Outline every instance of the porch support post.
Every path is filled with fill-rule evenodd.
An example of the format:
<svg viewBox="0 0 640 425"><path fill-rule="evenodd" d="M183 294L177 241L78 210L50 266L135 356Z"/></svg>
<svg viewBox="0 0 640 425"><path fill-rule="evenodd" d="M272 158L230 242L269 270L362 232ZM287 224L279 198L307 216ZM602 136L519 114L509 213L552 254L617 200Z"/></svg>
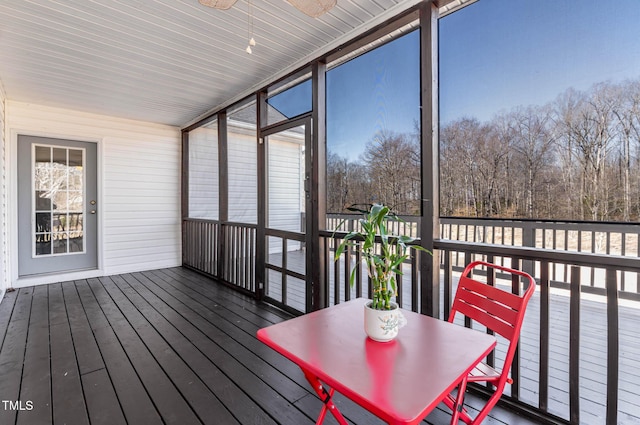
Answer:
<svg viewBox="0 0 640 425"><path fill-rule="evenodd" d="M433 317L439 317L439 301L440 287L438 254L434 250L434 239L439 238L439 170L438 89L437 85L438 77L438 7L432 2L423 2L420 6L420 37L421 73L421 132L422 154L422 212L420 234L422 246L433 252L433 259L423 254L420 262L421 278L421 293L420 312Z"/></svg>
<svg viewBox="0 0 640 425"><path fill-rule="evenodd" d="M185 265L186 255L186 246L187 242L186 237L186 226L184 220L189 217L189 133L187 130L183 130L181 135L182 139L181 166L182 164L181 177L181 212L182 222L181 226L182 232L182 264Z"/></svg>
<svg viewBox="0 0 640 425"><path fill-rule="evenodd" d="M326 63L322 61L316 61L312 66L312 118L311 149L306 155L308 167L305 178L310 180L310 189L306 196L310 198L306 204L311 208L306 212L307 248L311 251L307 258L306 273L311 282L311 297L307 296L306 312L312 311L328 306L328 287L324 260L326 239L320 237L319 230L326 228L326 95Z"/></svg>
<svg viewBox="0 0 640 425"><path fill-rule="evenodd" d="M227 120L227 114L226 110L218 113L218 150L219 184L219 219L221 223L228 222L228 189L229 185L228 172L228 143Z"/></svg>
<svg viewBox="0 0 640 425"><path fill-rule="evenodd" d="M262 91L258 93L257 108L257 134L258 138L257 153L257 219L256 242L256 258L255 273L257 298L262 299L265 294L267 282L266 281L266 251L267 249L265 227L266 229L266 214L267 208L266 204L267 200L266 195L266 148L261 128L267 123L266 91Z"/></svg>
<svg viewBox="0 0 640 425"><path fill-rule="evenodd" d="M219 176L218 183L219 197L218 201L220 230L217 249L218 255L218 265L217 269L219 277L224 280L226 275L226 270L227 228L226 223L228 220L228 171L227 116L226 109L218 114L218 132L217 136L218 142L218 168Z"/></svg>

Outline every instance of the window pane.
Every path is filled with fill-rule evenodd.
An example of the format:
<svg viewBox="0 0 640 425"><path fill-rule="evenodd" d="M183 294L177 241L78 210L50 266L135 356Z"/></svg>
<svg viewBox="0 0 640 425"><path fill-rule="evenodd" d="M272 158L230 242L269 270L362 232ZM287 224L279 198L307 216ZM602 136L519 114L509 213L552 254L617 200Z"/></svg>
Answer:
<svg viewBox="0 0 640 425"><path fill-rule="evenodd" d="M83 245L83 232L76 232L70 234L69 243L69 252L81 252L84 250Z"/></svg>
<svg viewBox="0 0 640 425"><path fill-rule="evenodd" d="M81 212L83 208L83 193L79 191L68 191L68 211L73 212Z"/></svg>
<svg viewBox="0 0 640 425"><path fill-rule="evenodd" d="M51 164L51 147L35 146L35 159L34 182L36 190L46 190L50 188L52 179L51 174L52 167Z"/></svg>
<svg viewBox="0 0 640 425"><path fill-rule="evenodd" d="M268 110L267 119L267 124L271 125L297 116L308 112L312 110L312 87L311 80L309 79L268 98L267 103Z"/></svg>
<svg viewBox="0 0 640 425"><path fill-rule="evenodd" d="M35 251L36 256L44 255L51 255L51 233L46 233L42 234L36 234Z"/></svg>
<svg viewBox="0 0 640 425"><path fill-rule="evenodd" d="M189 132L189 217L194 218L199 218L217 220L219 216L218 158L218 129L217 120L208 125Z"/></svg>
<svg viewBox="0 0 640 425"><path fill-rule="evenodd" d="M51 215L48 211L47 213L36 213L36 225L35 232L41 233L44 232L51 232Z"/></svg>
<svg viewBox="0 0 640 425"><path fill-rule="evenodd" d="M49 198L50 194L49 191L39 191L37 190L35 195L35 205L36 211L51 211L51 199Z"/></svg>
<svg viewBox="0 0 640 425"><path fill-rule="evenodd" d="M602 14L602 3L595 0L583 0L577 8L575 2L545 1L482 0L439 20L441 215L519 218L614 221L640 221L640 200L637 183L640 176L638 145L640 141L638 110L640 101L640 1L620 1Z"/></svg>
<svg viewBox="0 0 640 425"><path fill-rule="evenodd" d="M83 164L83 151L81 150L73 149L69 149L69 166L72 167L77 167L82 170Z"/></svg>
<svg viewBox="0 0 640 425"><path fill-rule="evenodd" d="M268 164L268 211L267 224L269 228L299 232L303 231L305 197L304 192L304 157L305 128L302 126L272 135L267 138Z"/></svg>
<svg viewBox="0 0 640 425"><path fill-rule="evenodd" d="M67 149L61 148L53 148L52 151L53 151L53 155L52 162L56 164L60 164L60 165L65 167L60 169L66 169L67 163Z"/></svg>
<svg viewBox="0 0 640 425"><path fill-rule="evenodd" d="M67 253L67 234L65 233L54 233L53 236L53 253L56 254L60 254Z"/></svg>
<svg viewBox="0 0 640 425"><path fill-rule="evenodd" d="M256 105L254 101L239 108L228 114L227 122L228 181L228 196L229 202L228 216L230 221L246 223L257 224L257 140Z"/></svg>
<svg viewBox="0 0 640 425"><path fill-rule="evenodd" d="M420 88L419 31L413 31L330 70L327 74L327 213L341 213L352 204L384 203L400 214L420 214Z"/></svg>

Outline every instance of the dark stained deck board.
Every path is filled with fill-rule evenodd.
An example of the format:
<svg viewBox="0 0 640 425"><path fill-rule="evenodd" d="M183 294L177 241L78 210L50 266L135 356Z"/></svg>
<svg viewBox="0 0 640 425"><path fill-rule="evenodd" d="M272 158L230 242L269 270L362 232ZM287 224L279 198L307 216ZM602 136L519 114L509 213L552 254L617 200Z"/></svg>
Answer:
<svg viewBox="0 0 640 425"><path fill-rule="evenodd" d="M190 322L196 328L180 327L192 341L198 341L201 349L206 351L210 357L227 376L243 388L247 395L271 415L280 415L279 422L285 424L299 424L312 423L310 418L291 408L291 403L307 394L306 390L292 381L283 373L247 349L246 344L257 347L262 345L255 337L238 331L237 322L242 322L241 318L234 315L235 320L231 323L224 313L226 309L219 303L212 309L223 310L222 314L210 310L195 300L188 297L169 284L162 289L148 279L143 279L142 275L136 274L141 283ZM207 335L209 341L197 339L198 332ZM299 370L292 371L301 375Z"/></svg>
<svg viewBox="0 0 640 425"><path fill-rule="evenodd" d="M51 396L52 392L51 383L50 354L48 303L48 290L47 286L35 287L33 291L32 310L30 316L26 348L24 356L24 365L19 400L33 403L32 407L37 409L42 413L33 419L28 411L17 411L17 425L49 425L52 421L52 411Z"/></svg>
<svg viewBox="0 0 640 425"><path fill-rule="evenodd" d="M193 282L199 282L202 276L194 275L192 280L181 278L177 280L173 279L164 281L169 284L165 289L179 300L188 304L200 317L192 316L197 323L201 324L207 332L216 332L218 336L215 341L220 344L224 342L224 349L243 364L247 365L253 370L260 370L263 380L272 387L277 389L282 396L288 400L296 400L305 395L304 384L297 385L290 382L290 378L299 375L299 383L304 379L299 369L289 361L276 353L257 340L254 335L260 327L267 326L275 322L264 320L261 326L248 321L248 317L255 319L256 313L228 301L228 297L236 297L226 288L221 292L221 296L217 301L207 297L212 288L203 288ZM195 286L199 291L193 290ZM238 333L238 328L243 331Z"/></svg>
<svg viewBox="0 0 640 425"><path fill-rule="evenodd" d="M0 408L0 424L126 424L214 423L219 424L313 424L322 402L311 392L300 370L292 363L255 339L257 329L289 318L287 314L270 306L259 304L247 297L187 269L173 268L22 289L7 294L0 305L0 395L11 394L14 399L31 398L39 407L18 413ZM382 422L338 393L334 399L350 423L358 425L378 424ZM533 423L496 407L485 423L489 425L529 425ZM437 408L423 423L428 424L448 423L449 413ZM469 406L479 403L479 399L469 396ZM336 423L329 416L326 424ZM51 354L50 370L47 360Z"/></svg>
<svg viewBox="0 0 640 425"><path fill-rule="evenodd" d="M110 278L100 278L100 286L96 283L91 287L96 291L104 292L105 299L107 294L111 297L112 301L136 332L151 354L162 368L182 395L187 401L202 423L210 425L222 422L232 424L237 422L224 405L207 387L200 378L192 369L189 361L194 359L182 359L180 353L171 348L158 329L163 323L158 323L153 316L144 315L127 299Z"/></svg>
<svg viewBox="0 0 640 425"><path fill-rule="evenodd" d="M105 368L83 374L81 377L91 425L126 425L127 423L122 409L119 403L109 376Z"/></svg>
<svg viewBox="0 0 640 425"><path fill-rule="evenodd" d="M223 358L215 356L220 354L220 348L203 333L193 326L190 322L163 302L133 277L128 275L123 277L113 277L114 282L145 315L153 320L158 330L185 361L189 363L193 369L209 388L227 407L240 423L250 423L275 424L271 417L263 410L230 378L215 364ZM234 359L227 358L231 363ZM171 317L172 323L167 319Z"/></svg>
<svg viewBox="0 0 640 425"><path fill-rule="evenodd" d="M103 359L112 382L113 388L127 422L131 424L143 423L151 425L163 425L162 420L157 410L132 364L92 293L86 281L78 281L76 287L79 297Z"/></svg>
<svg viewBox="0 0 640 425"><path fill-rule="evenodd" d="M201 423L196 414L190 407L187 402L145 345L131 325L106 293L97 279L87 279L88 284L100 306L131 362L144 384L147 391L166 424L185 425ZM141 324L139 330L146 325Z"/></svg>
<svg viewBox="0 0 640 425"><path fill-rule="evenodd" d="M80 373L82 375L105 368L105 365L84 309L80 301L78 293L73 282L65 282L61 284L67 309L67 313L73 339Z"/></svg>
<svg viewBox="0 0 640 425"><path fill-rule="evenodd" d="M28 329L29 317L31 312L32 298L32 288L27 288L5 295L8 297L15 297L15 303L12 310L11 320L7 327L6 333L0 353L0 393L2 400L13 401L18 401L19 399L21 380ZM0 409L0 424L11 424L15 423L17 416L17 410L6 410L3 405Z"/></svg>
<svg viewBox="0 0 640 425"><path fill-rule="evenodd" d="M143 315L149 319L158 332L178 355L186 362L196 375L217 398L223 406L231 412L235 419L231 419L228 412L218 416L216 420L223 421L226 415L228 421L263 423L273 423L267 415L259 415L263 412L252 404L251 400L229 379L198 349L196 343L206 336L200 335L192 340L186 338L175 325L170 322L156 310L151 304L135 291L123 277L118 276L111 279L116 284L110 287L105 285L109 292L117 293L118 291L130 301ZM173 315L174 323L180 321L180 317Z"/></svg>
<svg viewBox="0 0 640 425"><path fill-rule="evenodd" d="M89 424L88 413L86 407L77 361L64 301L61 283L49 285L49 307L51 366L52 403L53 411L53 422L68 424Z"/></svg>

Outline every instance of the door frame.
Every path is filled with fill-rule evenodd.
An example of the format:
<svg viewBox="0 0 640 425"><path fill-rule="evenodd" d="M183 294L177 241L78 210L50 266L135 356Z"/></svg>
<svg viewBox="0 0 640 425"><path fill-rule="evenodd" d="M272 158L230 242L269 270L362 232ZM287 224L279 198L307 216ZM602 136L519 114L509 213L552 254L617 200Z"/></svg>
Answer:
<svg viewBox="0 0 640 425"><path fill-rule="evenodd" d="M37 131L15 128L10 128L5 160L6 170L7 209L6 213L7 255L6 262L8 282L9 287L17 288L80 279L85 279L104 275L104 251L103 247L105 206L104 197L104 171L103 156L104 143L102 138ZM95 143L97 150L97 167L96 171L98 192L97 201L101 208L101 212L97 218L97 257L98 265L96 269L89 270L55 273L23 277L18 277L18 189L17 185L18 175L18 163L17 152L18 136L31 136L82 142Z"/></svg>
<svg viewBox="0 0 640 425"><path fill-rule="evenodd" d="M257 243L263 247L265 255L256 262L257 271L256 275L264 277L256 279L263 285L267 285L268 275L266 264L267 250L267 219L269 211L268 202L268 161L267 148L269 136L304 125L305 129L305 174L302 184L305 194L305 232L300 232L303 236L305 247L305 313L313 310L313 297L314 283L311 271L315 265L313 258L314 252L311 248L314 244L315 238L310 225L316 218L312 212L313 208L311 196L313 192L311 174L313 151L312 147L313 119L309 112L298 117L262 129L259 134L259 143L258 168L259 194L258 205L263 207L258 211L258 230ZM297 315L299 313L286 304L267 296L267 301ZM296 278L295 273L282 270L283 277L286 274ZM283 252L283 259L287 253Z"/></svg>

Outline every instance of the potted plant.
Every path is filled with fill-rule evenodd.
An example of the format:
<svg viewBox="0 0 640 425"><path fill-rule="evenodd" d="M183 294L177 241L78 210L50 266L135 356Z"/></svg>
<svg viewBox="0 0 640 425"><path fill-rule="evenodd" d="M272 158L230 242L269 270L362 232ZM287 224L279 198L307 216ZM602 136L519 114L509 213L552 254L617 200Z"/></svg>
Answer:
<svg viewBox="0 0 640 425"><path fill-rule="evenodd" d="M350 206L349 210L362 213L363 217L358 220L360 229L349 232L344 238L336 250L334 258L337 262L347 246L360 251L362 260L365 262L368 275L372 283L372 301L365 306L365 330L370 338L379 341L389 341L397 336L398 328L403 325L404 319L397 304L392 300L397 294L397 277L401 275L400 265L409 258L409 250L414 249L431 253L420 245L410 245L415 239L405 235L396 235L388 232L388 222L405 222L392 211L389 207L381 204L372 204L365 210ZM349 283L353 286L359 264L352 269ZM341 221L336 230L342 225Z"/></svg>

